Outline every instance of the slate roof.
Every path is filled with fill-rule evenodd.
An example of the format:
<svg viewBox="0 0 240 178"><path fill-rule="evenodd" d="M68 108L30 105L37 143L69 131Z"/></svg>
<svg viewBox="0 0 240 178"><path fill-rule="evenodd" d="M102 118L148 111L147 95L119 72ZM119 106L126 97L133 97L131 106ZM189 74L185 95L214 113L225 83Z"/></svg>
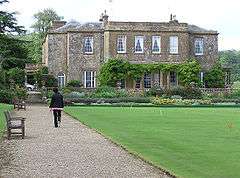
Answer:
<svg viewBox="0 0 240 178"><path fill-rule="evenodd" d="M198 26L194 25L188 25L188 31L194 33L217 33L217 31L211 30L207 30Z"/></svg>
<svg viewBox="0 0 240 178"><path fill-rule="evenodd" d="M86 31L97 30L101 30L102 28L102 23L93 22L81 23L80 23L76 21L71 21L67 23L63 26L53 31L55 32L59 32L76 31L81 31L88 30Z"/></svg>

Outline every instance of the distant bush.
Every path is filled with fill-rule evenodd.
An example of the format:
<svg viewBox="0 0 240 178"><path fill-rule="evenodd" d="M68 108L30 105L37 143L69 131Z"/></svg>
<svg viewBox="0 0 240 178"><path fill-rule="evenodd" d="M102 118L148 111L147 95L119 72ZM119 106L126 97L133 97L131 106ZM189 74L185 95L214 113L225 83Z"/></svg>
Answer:
<svg viewBox="0 0 240 178"><path fill-rule="evenodd" d="M118 98L64 98L65 100L69 102L80 103L90 104L91 103L130 103L128 102L137 103L150 103L150 98L146 97L120 97Z"/></svg>
<svg viewBox="0 0 240 178"><path fill-rule="evenodd" d="M178 95L182 97L184 99L198 99L202 98L202 93L200 89L199 88L185 87L177 86L179 87L176 87L169 89L165 91L165 94L170 97L174 95Z"/></svg>
<svg viewBox="0 0 240 178"><path fill-rule="evenodd" d="M70 99L74 99L83 98L85 95L85 93L81 92L83 93L77 92L71 92L69 93L64 95L64 98Z"/></svg>
<svg viewBox="0 0 240 178"><path fill-rule="evenodd" d="M81 87L82 85L79 80L72 80L67 83L67 87Z"/></svg>
<svg viewBox="0 0 240 178"><path fill-rule="evenodd" d="M0 103L12 103L12 101L14 97L14 93L12 91L8 90L0 90Z"/></svg>
<svg viewBox="0 0 240 178"><path fill-rule="evenodd" d="M173 105L176 101L172 99L166 98L154 97L151 101L152 104L157 105Z"/></svg>
<svg viewBox="0 0 240 178"><path fill-rule="evenodd" d="M156 85L151 88L146 92L146 96L162 96L164 93L164 91L160 86Z"/></svg>

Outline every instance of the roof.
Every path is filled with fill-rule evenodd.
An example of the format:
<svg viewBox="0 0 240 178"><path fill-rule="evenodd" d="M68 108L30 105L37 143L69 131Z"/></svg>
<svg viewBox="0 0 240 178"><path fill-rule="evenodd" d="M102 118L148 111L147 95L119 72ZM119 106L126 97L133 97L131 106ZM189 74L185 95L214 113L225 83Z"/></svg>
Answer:
<svg viewBox="0 0 240 178"><path fill-rule="evenodd" d="M53 32L58 32L62 33L60 32L76 31L90 31L101 30L102 28L102 23L92 22L82 23L82 24L76 21L71 21L67 23L63 26L52 31Z"/></svg>
<svg viewBox="0 0 240 178"><path fill-rule="evenodd" d="M217 33L217 31L211 30L207 30L203 28L199 27L195 25L188 25L188 31L191 33Z"/></svg>
<svg viewBox="0 0 240 178"><path fill-rule="evenodd" d="M51 31L51 33L65 33L71 31L77 31L75 32L82 31L96 31L109 30L116 31L114 30L127 31L158 31L175 31L202 34L218 34L217 31L209 30L199 27L198 26L185 23L180 23L171 21L169 22L122 22L108 21L107 26L103 27L103 24L100 22L92 22L80 23L76 21L72 20L61 27Z"/></svg>

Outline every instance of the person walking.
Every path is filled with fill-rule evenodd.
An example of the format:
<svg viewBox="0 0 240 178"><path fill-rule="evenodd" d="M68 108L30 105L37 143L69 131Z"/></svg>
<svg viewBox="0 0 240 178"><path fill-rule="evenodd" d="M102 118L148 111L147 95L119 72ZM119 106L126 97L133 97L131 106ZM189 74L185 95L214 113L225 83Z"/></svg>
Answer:
<svg viewBox="0 0 240 178"><path fill-rule="evenodd" d="M64 104L63 100L63 96L59 93L58 88L53 88L53 92L54 92L53 96L52 96L49 108L50 108L52 112L53 110L54 122L54 126L57 127L59 126L58 121L60 124L61 120L61 111L63 110Z"/></svg>

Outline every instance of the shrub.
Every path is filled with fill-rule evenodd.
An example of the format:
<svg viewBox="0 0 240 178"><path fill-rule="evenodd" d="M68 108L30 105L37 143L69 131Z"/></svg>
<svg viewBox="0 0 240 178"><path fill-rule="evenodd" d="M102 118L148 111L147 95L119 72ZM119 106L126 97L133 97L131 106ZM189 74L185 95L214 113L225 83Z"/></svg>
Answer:
<svg viewBox="0 0 240 178"><path fill-rule="evenodd" d="M14 97L14 95L12 91L8 90L0 90L0 103L12 103L12 101Z"/></svg>
<svg viewBox="0 0 240 178"><path fill-rule="evenodd" d="M23 69L17 68L11 68L13 69L9 69L7 72L7 74L8 82L16 84L20 86L23 86L24 85L25 77L25 71Z"/></svg>
<svg viewBox="0 0 240 178"><path fill-rule="evenodd" d="M82 92L83 93L77 92L71 92L63 96L66 98L71 99L77 98L75 99L82 98L86 95Z"/></svg>
<svg viewBox="0 0 240 178"><path fill-rule="evenodd" d="M154 85L153 87L149 89L146 93L146 96L162 96L164 93L163 89L159 86L158 85Z"/></svg>
<svg viewBox="0 0 240 178"><path fill-rule="evenodd" d="M204 79L206 86L206 87L211 88L223 88L224 86L224 82L225 84L224 79L225 77L224 72L220 64L216 64L213 68L206 73Z"/></svg>
<svg viewBox="0 0 240 178"><path fill-rule="evenodd" d="M71 87L69 86L74 87L80 87L83 85L79 82L81 81L76 80L72 80L67 83L67 87Z"/></svg>
<svg viewBox="0 0 240 178"><path fill-rule="evenodd" d="M84 103L88 104L93 103L123 103L121 102L128 103L130 102L135 103L150 103L150 98L144 97L122 97L118 98L63 98L69 102L80 103Z"/></svg>
<svg viewBox="0 0 240 178"><path fill-rule="evenodd" d="M47 87L57 87L58 83L58 80L52 75L46 75L45 79L44 80L46 88Z"/></svg>
<svg viewBox="0 0 240 178"><path fill-rule="evenodd" d="M155 97L151 100L151 104L152 103L155 105L172 105L176 103L176 101L175 100L166 98Z"/></svg>
<svg viewBox="0 0 240 178"><path fill-rule="evenodd" d="M168 97L170 97L174 95L178 95L182 97L184 99L198 99L202 98L202 93L200 89L199 88L185 87L177 86L179 87L176 87L166 90L166 92L165 92Z"/></svg>
<svg viewBox="0 0 240 178"><path fill-rule="evenodd" d="M24 101L27 97L27 92L25 88L22 88L18 86L17 85L14 91L14 96L18 98L19 99L23 99Z"/></svg>

